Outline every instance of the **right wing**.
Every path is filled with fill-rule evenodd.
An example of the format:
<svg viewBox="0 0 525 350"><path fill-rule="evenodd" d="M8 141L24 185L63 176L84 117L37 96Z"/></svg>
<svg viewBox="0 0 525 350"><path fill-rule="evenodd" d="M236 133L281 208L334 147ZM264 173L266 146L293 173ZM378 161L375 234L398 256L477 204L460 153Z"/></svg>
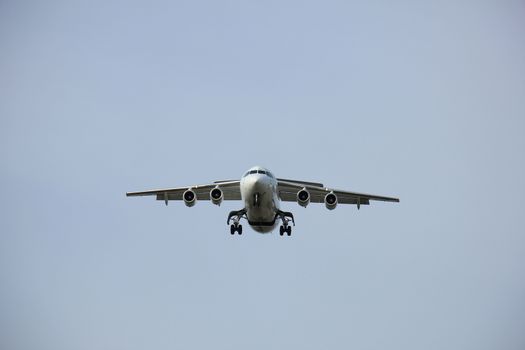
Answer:
<svg viewBox="0 0 525 350"><path fill-rule="evenodd" d="M184 187L160 189L136 192L127 192L125 196L146 196L155 195L157 200L183 200L183 194L185 191L190 189L194 191L197 197L197 200L210 200L210 191L216 187L220 188L223 192L224 200L241 200L240 187L240 180L232 180L230 181L221 181L210 184L199 185Z"/></svg>

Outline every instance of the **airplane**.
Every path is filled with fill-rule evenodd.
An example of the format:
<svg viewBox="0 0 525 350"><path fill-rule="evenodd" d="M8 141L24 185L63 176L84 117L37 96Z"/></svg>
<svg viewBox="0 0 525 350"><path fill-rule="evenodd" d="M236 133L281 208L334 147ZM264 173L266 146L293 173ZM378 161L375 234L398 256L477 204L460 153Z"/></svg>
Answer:
<svg viewBox="0 0 525 350"><path fill-rule="evenodd" d="M339 204L354 204L359 210L361 205L369 205L370 200L393 202L399 202L398 198L373 195L326 188L322 183L277 178L267 169L259 166L255 166L246 171L240 180L220 180L209 184L135 192L127 192L125 196L144 196L155 195L157 200L163 200L167 206L169 200L181 200L189 207L193 207L198 200L210 200L214 204L220 206L223 200L241 200L244 204L244 208L229 213L227 220L229 226L231 221L230 234L242 234L241 219L246 219L254 231L261 233L268 233L274 230L279 219L282 223L279 230L281 237L286 233L289 237L293 231L290 222L295 226L293 213L280 210L280 202L297 202L300 206L305 207L310 203L324 203L327 209L332 210Z"/></svg>

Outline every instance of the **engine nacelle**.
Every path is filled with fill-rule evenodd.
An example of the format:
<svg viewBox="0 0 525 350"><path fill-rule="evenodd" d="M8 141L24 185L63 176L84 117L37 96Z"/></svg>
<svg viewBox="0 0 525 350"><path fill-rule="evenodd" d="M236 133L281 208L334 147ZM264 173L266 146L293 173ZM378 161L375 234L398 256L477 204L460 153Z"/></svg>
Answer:
<svg viewBox="0 0 525 350"><path fill-rule="evenodd" d="M300 206L305 207L310 203L310 199L311 197L309 192L304 188L302 190L298 191L297 196L297 201Z"/></svg>
<svg viewBox="0 0 525 350"><path fill-rule="evenodd" d="M213 204L218 205L220 205L224 197L223 195L223 191L218 187L214 187L210 192L210 198Z"/></svg>
<svg viewBox="0 0 525 350"><path fill-rule="evenodd" d="M187 207L191 207L195 205L197 201L197 197L195 192L193 190L189 189L183 193L183 198L184 202Z"/></svg>
<svg viewBox="0 0 525 350"><path fill-rule="evenodd" d="M337 196L332 192L331 192L325 195L324 202L327 209L332 210L336 208L338 201Z"/></svg>

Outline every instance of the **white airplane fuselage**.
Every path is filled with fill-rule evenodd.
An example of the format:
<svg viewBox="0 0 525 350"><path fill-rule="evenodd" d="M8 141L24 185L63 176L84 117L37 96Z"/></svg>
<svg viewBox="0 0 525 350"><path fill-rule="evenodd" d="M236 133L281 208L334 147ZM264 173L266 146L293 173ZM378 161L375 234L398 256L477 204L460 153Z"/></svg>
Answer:
<svg viewBox="0 0 525 350"><path fill-rule="evenodd" d="M279 200L277 192L277 180L272 176L262 173L247 174L241 179L240 186L241 198L245 205L246 213L250 226L256 231L260 233L266 233L270 232L275 228L277 221L275 220L276 214L279 209ZM257 167L251 169L259 169L266 172L265 169Z"/></svg>

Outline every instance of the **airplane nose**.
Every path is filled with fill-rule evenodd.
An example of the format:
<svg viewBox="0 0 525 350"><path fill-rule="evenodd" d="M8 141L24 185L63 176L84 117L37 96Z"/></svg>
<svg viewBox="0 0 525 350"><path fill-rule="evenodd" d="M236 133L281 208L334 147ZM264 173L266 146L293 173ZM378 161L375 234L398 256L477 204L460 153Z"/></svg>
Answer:
<svg viewBox="0 0 525 350"><path fill-rule="evenodd" d="M249 184L250 184L252 188L257 189L263 185L263 176L258 174L254 174L250 176L249 180Z"/></svg>
<svg viewBox="0 0 525 350"><path fill-rule="evenodd" d="M257 175L254 176L254 183L257 184L261 183L262 181L262 175L257 174Z"/></svg>

